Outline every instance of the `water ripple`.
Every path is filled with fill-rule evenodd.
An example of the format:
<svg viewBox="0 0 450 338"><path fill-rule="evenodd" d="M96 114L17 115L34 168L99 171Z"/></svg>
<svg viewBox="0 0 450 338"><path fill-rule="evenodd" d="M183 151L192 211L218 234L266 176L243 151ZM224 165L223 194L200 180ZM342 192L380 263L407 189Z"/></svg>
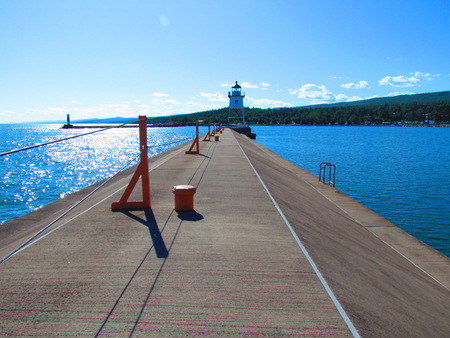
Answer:
<svg viewBox="0 0 450 338"><path fill-rule="evenodd" d="M129 163L134 158L139 158L139 137L137 128L113 129L10 155L0 158L0 201L1 207L0 224L43 206L92 184L112 176L127 165L132 165L137 162ZM62 129L57 125L0 125L0 152L4 152L46 142L86 133L84 129ZM182 127L178 128L148 128L149 157L153 156L195 137L195 127ZM200 131L205 132L203 127Z"/></svg>

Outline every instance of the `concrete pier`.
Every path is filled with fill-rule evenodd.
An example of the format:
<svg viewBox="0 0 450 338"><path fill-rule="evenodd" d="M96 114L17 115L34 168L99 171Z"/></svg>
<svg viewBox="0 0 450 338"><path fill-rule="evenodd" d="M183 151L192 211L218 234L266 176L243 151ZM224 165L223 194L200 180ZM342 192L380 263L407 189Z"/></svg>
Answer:
<svg viewBox="0 0 450 338"><path fill-rule="evenodd" d="M0 336L88 337L360 337L450 337L450 259L424 244L332 187L320 183L317 178L242 135L225 129L218 142L201 142L199 155L185 154L188 143L149 159L152 208L140 211L111 212L111 203L119 200L135 169L126 170L37 237L30 245L0 264ZM92 186L6 224L0 228L0 258L4 257L96 187ZM172 186L191 185L197 188L193 212L175 212ZM139 199L139 183L134 196Z"/></svg>

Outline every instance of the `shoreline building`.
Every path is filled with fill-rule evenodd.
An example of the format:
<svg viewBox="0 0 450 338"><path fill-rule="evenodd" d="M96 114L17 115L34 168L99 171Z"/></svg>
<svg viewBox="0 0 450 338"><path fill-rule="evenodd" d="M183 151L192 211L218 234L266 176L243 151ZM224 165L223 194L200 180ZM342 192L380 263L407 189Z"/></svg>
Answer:
<svg viewBox="0 0 450 338"><path fill-rule="evenodd" d="M228 127L234 122L237 126L241 123L244 128L245 126L245 116L243 100L245 96L245 92L241 92L241 87L236 80L235 86L232 86L232 90L228 92L229 101L228 118Z"/></svg>

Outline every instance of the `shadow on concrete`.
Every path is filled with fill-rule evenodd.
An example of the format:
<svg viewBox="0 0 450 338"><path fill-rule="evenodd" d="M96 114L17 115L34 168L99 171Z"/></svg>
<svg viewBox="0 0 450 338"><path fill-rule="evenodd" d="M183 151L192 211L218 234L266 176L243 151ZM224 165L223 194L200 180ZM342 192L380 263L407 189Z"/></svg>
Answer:
<svg viewBox="0 0 450 338"><path fill-rule="evenodd" d="M167 249L157 225L157 221L151 208L144 210L145 214L145 220L133 214L129 211L122 211L123 214L131 218L148 227L153 243L154 248L158 258L167 258L168 254L176 239L181 226L182 222L179 223L173 239L169 246L169 250ZM150 247L121 293L99 329L95 336L98 338L124 295L127 291L132 282L146 260L152 249ZM167 260L163 259L162 263L157 273L145 299L139 314L128 337L132 337L134 334L151 296Z"/></svg>
<svg viewBox="0 0 450 338"><path fill-rule="evenodd" d="M158 227L157 221L151 208L149 208L144 210L146 219L143 219L135 215L128 211L123 211L122 213L148 227L155 251L158 258L167 258L169 254L161 233Z"/></svg>
<svg viewBox="0 0 450 338"><path fill-rule="evenodd" d="M178 218L184 221L191 221L195 222L204 219L203 215L193 210L191 211L176 211L178 215Z"/></svg>

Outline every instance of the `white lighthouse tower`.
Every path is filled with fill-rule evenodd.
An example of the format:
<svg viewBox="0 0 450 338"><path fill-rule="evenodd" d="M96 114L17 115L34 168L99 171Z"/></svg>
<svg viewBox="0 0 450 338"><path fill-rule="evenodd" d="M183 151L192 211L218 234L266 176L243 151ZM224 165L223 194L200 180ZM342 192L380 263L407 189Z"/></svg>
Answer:
<svg viewBox="0 0 450 338"><path fill-rule="evenodd" d="M228 118L228 126L230 126L230 123L242 123L242 127L245 127L245 119L243 99L245 97L245 93L241 91L241 87L237 82L232 86L232 90L228 92L229 101Z"/></svg>

